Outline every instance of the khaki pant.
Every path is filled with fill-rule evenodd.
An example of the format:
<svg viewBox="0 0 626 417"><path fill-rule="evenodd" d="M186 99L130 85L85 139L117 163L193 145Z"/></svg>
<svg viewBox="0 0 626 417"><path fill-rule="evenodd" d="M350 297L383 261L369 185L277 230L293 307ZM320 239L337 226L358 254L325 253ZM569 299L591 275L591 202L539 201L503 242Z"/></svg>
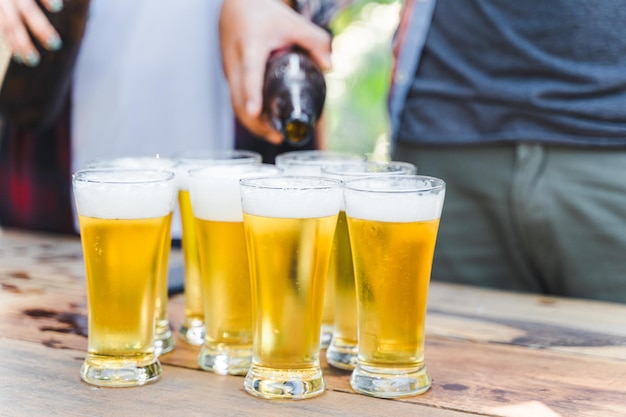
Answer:
<svg viewBox="0 0 626 417"><path fill-rule="evenodd" d="M418 166L418 174L438 177L447 182L446 197L438 237L432 274L434 280L472 284L505 289L626 302L626 149L562 147L527 143L504 145L439 147L399 144L393 159L412 162Z"/></svg>

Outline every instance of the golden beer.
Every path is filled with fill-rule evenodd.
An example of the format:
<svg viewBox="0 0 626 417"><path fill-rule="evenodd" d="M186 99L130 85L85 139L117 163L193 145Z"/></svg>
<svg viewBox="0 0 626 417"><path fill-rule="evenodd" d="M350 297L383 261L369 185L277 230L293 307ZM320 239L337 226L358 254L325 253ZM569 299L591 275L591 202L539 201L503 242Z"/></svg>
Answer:
<svg viewBox="0 0 626 417"><path fill-rule="evenodd" d="M350 162L361 163L365 162L366 158L365 154L349 152L325 150L297 150L283 153L276 156L275 160L276 165L283 170L286 175L306 175L321 176L324 168L328 166L342 165ZM336 306L341 300L337 300L336 291L335 275L330 270L327 279L327 285L323 307L321 331L321 348L327 348L331 342L334 328ZM333 257L338 258L334 254Z"/></svg>
<svg viewBox="0 0 626 417"><path fill-rule="evenodd" d="M166 238L163 242L163 254L157 287L155 333L155 354L158 356L164 353L170 352L174 348L175 342L170 326L167 307L168 295L169 257L171 247L171 224L172 214L170 214L168 233ZM100 159L92 161L87 164L87 168L147 169L162 170L171 170L174 166L174 160L162 157L160 154L150 155L126 156L108 159Z"/></svg>
<svg viewBox="0 0 626 417"><path fill-rule="evenodd" d="M160 269L159 270L157 287L155 333L155 352L156 356L172 351L175 343L172 333L169 322L167 306L168 300L168 283L169 261L169 256L171 248L171 233L172 213L170 213L167 220L166 233L163 243Z"/></svg>
<svg viewBox="0 0 626 417"><path fill-rule="evenodd" d="M203 369L220 374L244 374L249 370L252 353L252 318L250 278L239 187L239 178L269 174L275 174L279 171L273 165L255 164L217 164L189 171L189 185L199 251L202 282L202 295L204 310L206 332L203 345L198 358L198 364Z"/></svg>
<svg viewBox="0 0 626 417"><path fill-rule="evenodd" d="M250 394L266 398L302 399L321 394L325 387L320 365L320 329L329 262L341 197L341 183L335 180L311 177L279 177L273 180L266 178L242 180L241 185L245 232L250 266L254 328L252 365L246 376L244 387Z"/></svg>
<svg viewBox="0 0 626 417"><path fill-rule="evenodd" d="M102 219L79 216L80 230L85 261L88 293L89 315L88 333L89 337L88 353L107 360L123 362L129 356L136 357L139 362L150 361L154 354L154 334L155 300L157 293L157 280L149 277L157 278L163 257L163 242L168 231L170 215L159 218L141 219L134 220ZM146 271L152 271L151 275L146 277Z"/></svg>
<svg viewBox="0 0 626 417"><path fill-rule="evenodd" d="M253 356L255 364L268 368L294 370L311 368L319 364L319 344L322 307L326 285L326 275L337 215L310 219L295 219L273 218L244 214L247 237L250 247L250 261L252 269L255 306L260 317L260 323L255 327Z"/></svg>
<svg viewBox="0 0 626 417"><path fill-rule="evenodd" d="M359 302L359 361L364 365L370 366L411 367L421 366L423 362L424 338L424 329L428 289L439 220L405 223L383 222L349 218L348 222L352 243L354 266L357 278L357 291Z"/></svg>
<svg viewBox="0 0 626 417"><path fill-rule="evenodd" d="M166 256L174 197L174 173L166 171L110 169L79 171L73 175L73 185L84 257L88 298L88 352L81 368L81 378L91 384L105 386L135 386L154 381L160 376L161 368L155 353L155 316L164 256Z"/></svg>
<svg viewBox="0 0 626 417"><path fill-rule="evenodd" d="M201 288L202 282L198 249L197 234L189 190L189 171L205 166L260 164L262 157L258 152L243 150L214 150L212 151L191 151L176 157L177 164L175 168L179 190L178 198L182 229L181 241L183 254L184 272L185 318L179 330L184 340L193 345L203 345L206 330Z"/></svg>
<svg viewBox="0 0 626 417"><path fill-rule="evenodd" d="M194 345L202 345L205 333L204 316L202 297L200 263L198 248L197 235L190 198L188 190L180 190L178 194L178 200L182 226L182 232L181 243L183 255L184 269L185 316L185 318L180 331L187 342Z"/></svg>
<svg viewBox="0 0 626 417"><path fill-rule="evenodd" d="M358 318L358 362L351 376L351 385L357 392L384 398L392 398L421 394L430 388L431 380L424 364L424 331L430 275L441 211L445 194L445 183L439 179L414 175L363 178L346 182L344 191L347 219L351 245L357 294Z"/></svg>
<svg viewBox="0 0 626 417"><path fill-rule="evenodd" d="M331 341L326 353L327 362L332 366L342 369L351 370L356 366L358 349L358 324L355 282L352 256L345 210L342 210L339 215L333 246L333 253L331 257L329 272L330 281L335 283L334 327ZM406 175L415 174L417 170L416 166L410 163L394 161L388 162L360 161L352 161L321 167L322 174L346 181L352 179L368 176Z"/></svg>
<svg viewBox="0 0 626 417"><path fill-rule="evenodd" d="M204 309L207 319L205 341L199 359L199 365L205 369L224 374L245 374L249 368L252 349L252 319L250 281L243 222L221 222L197 219L196 223L202 268ZM221 357L222 361L216 360L216 357Z"/></svg>
<svg viewBox="0 0 626 417"><path fill-rule="evenodd" d="M341 210L338 216L337 225L333 243L333 251L331 257L329 271L330 282L334 282L335 288L334 328L331 342L326 354L328 363L338 368L345 369L353 369L356 364L358 337L358 327L357 306L355 284L352 256L345 210Z"/></svg>

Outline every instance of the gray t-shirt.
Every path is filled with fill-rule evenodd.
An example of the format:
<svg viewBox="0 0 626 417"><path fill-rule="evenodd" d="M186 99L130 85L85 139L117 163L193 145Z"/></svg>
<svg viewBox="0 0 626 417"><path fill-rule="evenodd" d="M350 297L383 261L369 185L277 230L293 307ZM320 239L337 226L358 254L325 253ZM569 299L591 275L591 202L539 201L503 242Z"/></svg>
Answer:
<svg viewBox="0 0 626 417"><path fill-rule="evenodd" d="M438 0L416 75L408 93L398 132L398 141L437 144L473 144L491 142L529 141L563 144L596 145L626 145L626 2L619 0Z"/></svg>

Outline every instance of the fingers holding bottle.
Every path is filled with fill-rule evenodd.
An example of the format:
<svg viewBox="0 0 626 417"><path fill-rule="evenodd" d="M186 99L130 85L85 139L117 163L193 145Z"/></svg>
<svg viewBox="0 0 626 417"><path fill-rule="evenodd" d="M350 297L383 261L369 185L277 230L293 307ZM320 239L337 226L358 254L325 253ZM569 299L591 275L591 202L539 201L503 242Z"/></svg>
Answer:
<svg viewBox="0 0 626 417"><path fill-rule="evenodd" d="M297 45L308 51L321 67L327 70L330 66L330 35L324 30L312 23L279 0L256 0L252 2L245 0L224 0L220 17L220 37L224 70L229 84L234 111L244 126L253 133L264 138L272 143L278 144L282 142L282 134L273 129L262 116L262 96L263 82L267 60L272 52L280 49Z"/></svg>
<svg viewBox="0 0 626 417"><path fill-rule="evenodd" d="M261 117L261 93L266 56L268 52L263 44L250 28L253 23L237 25L230 22L250 17L244 14L243 2L226 0L223 5L220 23L220 39L224 72L228 82L233 109L238 119L248 130L256 135L265 138L269 143L279 144L282 140L281 136L270 127Z"/></svg>

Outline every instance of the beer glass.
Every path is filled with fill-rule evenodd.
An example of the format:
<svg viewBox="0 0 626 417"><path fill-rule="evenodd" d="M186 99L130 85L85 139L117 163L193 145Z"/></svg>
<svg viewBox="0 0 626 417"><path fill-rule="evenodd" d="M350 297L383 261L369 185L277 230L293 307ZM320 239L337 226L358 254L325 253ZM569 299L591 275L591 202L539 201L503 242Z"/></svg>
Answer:
<svg viewBox="0 0 626 417"><path fill-rule="evenodd" d="M335 300L333 333L331 341L326 353L327 362L337 368L351 370L355 367L357 360L358 325L354 273L345 210L342 203L342 208L339 214L333 245L333 251L330 262L329 272L330 282L335 282ZM366 161L362 162L353 162L322 167L322 174L346 181L352 179L369 176L410 175L417 172L416 165L404 162L381 162Z"/></svg>
<svg viewBox="0 0 626 417"><path fill-rule="evenodd" d="M361 162L367 159L366 155L357 153L350 152L323 150L297 150L280 154L276 156L275 161L276 166L283 170L285 175L309 175L320 176L322 167L330 165L343 164L347 162ZM331 340L333 331L335 296L335 287L332 276L329 276L325 296L321 330L321 348L327 348Z"/></svg>
<svg viewBox="0 0 626 417"><path fill-rule="evenodd" d="M344 185L345 206L353 259L357 296L358 320L358 360L350 380L352 388L357 392L377 397L392 398L421 394L429 389L431 382L424 363L424 330L429 282L439 222L445 194L445 183L437 178L413 175L369 177L346 181Z"/></svg>
<svg viewBox="0 0 626 417"><path fill-rule="evenodd" d="M73 176L73 188L80 229L86 272L88 303L88 352L80 371L83 381L99 386L122 387L141 385L157 380L161 373L161 366L155 354L154 336L157 287L175 196L174 174L170 171L110 169L92 169L75 172Z"/></svg>
<svg viewBox="0 0 626 417"><path fill-rule="evenodd" d="M189 171L207 164L259 164L262 158L260 154L256 152L243 150L217 150L214 151L191 152L175 156L176 163L175 170L179 189L178 196L179 211L181 216L182 236L181 240L183 256L184 272L185 318L179 330L180 334L187 343L194 345L203 345L205 336L204 311L202 298L200 264L197 242L197 237L189 193Z"/></svg>
<svg viewBox="0 0 626 417"><path fill-rule="evenodd" d="M168 300L168 287L169 257L171 249L171 224L173 213L171 213L169 219L170 225L167 230L167 235L164 241L163 255L161 259L161 264L157 286L158 290L156 301L155 340L155 353L157 356L172 351L175 345L175 340L170 326L167 308ZM165 158L158 155L152 156L129 156L107 159L101 159L92 161L87 164L87 168L111 168L144 169L172 170L174 166L174 160L169 158Z"/></svg>
<svg viewBox="0 0 626 417"><path fill-rule="evenodd" d="M200 368L220 374L244 375L249 370L252 351L252 318L250 278L239 187L239 179L255 176L278 174L279 170L274 165L262 164L246 164L230 165L218 164L189 171L189 191L194 218L198 243L206 333L204 343L197 359Z"/></svg>
<svg viewBox="0 0 626 417"><path fill-rule="evenodd" d="M252 364L245 378L244 387L248 393L264 398L305 399L321 394L326 389L320 365L320 326L329 259L342 195L342 183L336 179L317 177L278 176L271 178L253 178L240 180L244 224L251 276L253 319L253 347Z"/></svg>

